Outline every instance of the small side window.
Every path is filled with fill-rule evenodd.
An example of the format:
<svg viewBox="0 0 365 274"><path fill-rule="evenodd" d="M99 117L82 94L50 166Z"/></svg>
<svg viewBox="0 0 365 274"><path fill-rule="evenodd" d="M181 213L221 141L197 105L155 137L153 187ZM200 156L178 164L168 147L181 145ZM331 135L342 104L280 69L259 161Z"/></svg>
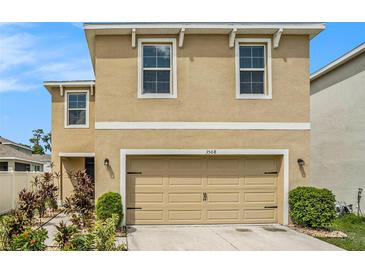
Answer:
<svg viewBox="0 0 365 274"><path fill-rule="evenodd" d="M89 105L88 98L88 92L82 92L66 91L65 120L65 127L76 128L83 128L88 127L88 103Z"/></svg>

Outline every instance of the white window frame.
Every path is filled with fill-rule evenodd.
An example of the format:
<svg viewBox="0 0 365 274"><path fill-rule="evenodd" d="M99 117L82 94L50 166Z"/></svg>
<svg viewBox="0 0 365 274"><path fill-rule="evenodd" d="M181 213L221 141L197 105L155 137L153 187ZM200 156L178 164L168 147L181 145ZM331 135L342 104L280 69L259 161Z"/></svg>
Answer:
<svg viewBox="0 0 365 274"><path fill-rule="evenodd" d="M235 41L235 52L236 74L236 99L272 99L272 53L271 55L272 47L272 43L270 38L237 38ZM264 80L264 94L241 94L240 91L240 53L239 49L240 45L245 45L249 46L258 45L264 45L264 61L265 65ZM252 71L256 69L248 69ZM261 71L261 69L258 70Z"/></svg>
<svg viewBox="0 0 365 274"><path fill-rule="evenodd" d="M177 98L177 68L176 45L176 38L139 38L138 41L138 98L147 98L151 99L156 98L164 98L171 99ZM151 93L147 94L143 94L143 44L150 44L154 45L163 44L171 44L172 54L170 62L171 64L170 71L171 69L170 78L170 93L168 94L157 93L155 94Z"/></svg>
<svg viewBox="0 0 365 274"><path fill-rule="evenodd" d="M89 128L89 90L66 90L64 95L65 99L64 120L64 127L67 128ZM86 93L86 111L85 124L75 125L69 125L68 122L68 98L70 93Z"/></svg>

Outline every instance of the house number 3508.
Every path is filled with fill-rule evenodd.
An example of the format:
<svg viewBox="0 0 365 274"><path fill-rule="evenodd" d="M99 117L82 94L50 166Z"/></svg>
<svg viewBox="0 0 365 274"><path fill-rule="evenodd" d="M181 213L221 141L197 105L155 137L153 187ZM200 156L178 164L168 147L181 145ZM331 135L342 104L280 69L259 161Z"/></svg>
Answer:
<svg viewBox="0 0 365 274"><path fill-rule="evenodd" d="M207 149L206 154L212 155L217 153L216 150L208 150Z"/></svg>

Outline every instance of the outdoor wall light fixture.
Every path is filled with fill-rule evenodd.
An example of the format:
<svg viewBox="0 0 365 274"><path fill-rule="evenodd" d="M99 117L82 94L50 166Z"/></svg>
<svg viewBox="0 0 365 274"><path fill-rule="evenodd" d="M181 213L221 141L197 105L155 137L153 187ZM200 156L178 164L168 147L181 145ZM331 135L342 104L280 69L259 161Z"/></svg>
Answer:
<svg viewBox="0 0 365 274"><path fill-rule="evenodd" d="M302 177L306 177L306 174L304 169L305 163L306 162L302 159L298 159L297 161L299 166L300 172L301 170Z"/></svg>
<svg viewBox="0 0 365 274"><path fill-rule="evenodd" d="M107 158L104 159L104 164L105 166L109 166L109 159Z"/></svg>

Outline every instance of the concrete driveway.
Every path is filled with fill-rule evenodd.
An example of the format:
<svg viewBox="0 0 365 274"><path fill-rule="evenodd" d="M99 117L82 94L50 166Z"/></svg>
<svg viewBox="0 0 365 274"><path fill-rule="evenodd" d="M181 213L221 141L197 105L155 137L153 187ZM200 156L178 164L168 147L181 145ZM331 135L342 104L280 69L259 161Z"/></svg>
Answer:
<svg viewBox="0 0 365 274"><path fill-rule="evenodd" d="M143 225L129 227L128 239L128 250L133 251L240 251L273 251L277 250L288 251L328 251L343 250L335 246L301 233L292 230L287 227L278 225L263 226L251 225L206 225L202 226L182 225Z"/></svg>

